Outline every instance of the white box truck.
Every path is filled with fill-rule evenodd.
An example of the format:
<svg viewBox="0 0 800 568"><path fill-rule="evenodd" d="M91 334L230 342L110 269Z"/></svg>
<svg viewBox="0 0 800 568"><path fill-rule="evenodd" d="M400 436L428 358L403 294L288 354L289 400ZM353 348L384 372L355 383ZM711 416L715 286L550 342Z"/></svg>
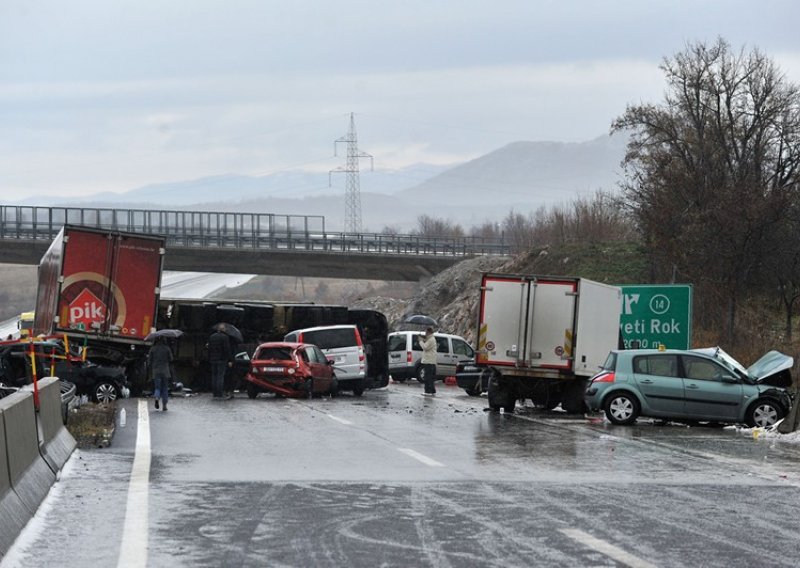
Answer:
<svg viewBox="0 0 800 568"><path fill-rule="evenodd" d="M619 347L622 293L620 288L581 278L549 276L516 275L484 273L481 278L476 361L471 395L478 389L487 390L491 410L513 412L517 400L531 399L533 403L551 409L560 404L567 412L578 413L584 410L583 397L587 379L597 372L611 350Z"/></svg>

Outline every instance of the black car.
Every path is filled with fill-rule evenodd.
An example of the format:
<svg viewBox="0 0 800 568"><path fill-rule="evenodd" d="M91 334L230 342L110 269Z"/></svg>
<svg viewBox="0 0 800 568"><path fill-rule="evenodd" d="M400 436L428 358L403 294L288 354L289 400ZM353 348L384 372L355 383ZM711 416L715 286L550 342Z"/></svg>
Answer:
<svg viewBox="0 0 800 568"><path fill-rule="evenodd" d="M30 353L32 344L35 355L36 372L38 377L53 376L74 384L78 395L86 395L96 402L106 403L128 394L124 367L109 365L99 365L83 360L77 353L67 353L62 342L58 340L44 340L31 343L27 341L0 342L0 382L11 387L20 387L31 383L33 372L32 360Z"/></svg>

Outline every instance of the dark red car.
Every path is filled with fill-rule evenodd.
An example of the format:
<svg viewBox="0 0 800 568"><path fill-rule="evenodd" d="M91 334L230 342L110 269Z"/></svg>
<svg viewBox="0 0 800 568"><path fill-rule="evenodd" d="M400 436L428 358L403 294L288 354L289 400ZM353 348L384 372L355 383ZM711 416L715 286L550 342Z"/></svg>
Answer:
<svg viewBox="0 0 800 568"><path fill-rule="evenodd" d="M248 396L254 399L260 392L270 392L291 398L309 398L317 394L328 394L334 397L338 392L338 384L333 372L333 367L324 354L317 346L310 344L282 342L272 342L258 345L250 363L250 369L245 378Z"/></svg>

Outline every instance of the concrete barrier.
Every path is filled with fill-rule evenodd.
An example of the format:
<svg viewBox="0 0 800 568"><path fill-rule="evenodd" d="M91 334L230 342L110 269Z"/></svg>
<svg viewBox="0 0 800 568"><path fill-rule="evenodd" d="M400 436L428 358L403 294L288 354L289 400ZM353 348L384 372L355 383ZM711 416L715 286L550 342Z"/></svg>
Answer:
<svg viewBox="0 0 800 568"><path fill-rule="evenodd" d="M42 457L39 450L39 439L32 392L19 391L0 400L0 411L4 424L8 474L12 488L31 515L36 511L55 480L55 474Z"/></svg>
<svg viewBox="0 0 800 568"><path fill-rule="evenodd" d="M77 443L64 426L62 416L60 379L53 377L49 377L38 381L40 409L36 416L39 424L40 444L40 454L55 475L60 471L76 447Z"/></svg>
<svg viewBox="0 0 800 568"><path fill-rule="evenodd" d="M4 419L0 414L0 559L6 553L31 516L31 512L24 505L12 488L8 464Z"/></svg>

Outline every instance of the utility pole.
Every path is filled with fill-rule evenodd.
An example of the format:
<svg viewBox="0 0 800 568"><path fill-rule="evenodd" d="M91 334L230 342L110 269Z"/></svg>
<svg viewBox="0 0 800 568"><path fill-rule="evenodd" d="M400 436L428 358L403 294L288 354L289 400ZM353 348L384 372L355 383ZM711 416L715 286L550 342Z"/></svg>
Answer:
<svg viewBox="0 0 800 568"><path fill-rule="evenodd" d="M350 112L350 125L348 134L334 141L334 153L336 157L337 143L347 143L347 156L345 168L337 168L329 172L329 187L331 183L330 173L342 172L346 174L344 232L349 233L360 233L362 229L359 168L359 158L371 158L371 171L373 167L373 156L358 149L357 139L353 113Z"/></svg>

